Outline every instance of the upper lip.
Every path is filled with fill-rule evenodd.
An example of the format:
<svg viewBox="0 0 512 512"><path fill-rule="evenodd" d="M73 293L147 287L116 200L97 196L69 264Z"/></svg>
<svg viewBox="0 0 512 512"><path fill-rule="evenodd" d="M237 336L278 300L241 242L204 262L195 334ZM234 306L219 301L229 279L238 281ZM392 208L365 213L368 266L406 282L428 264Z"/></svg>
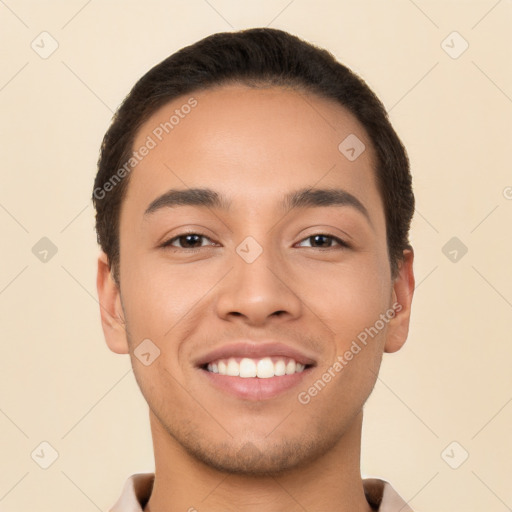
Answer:
<svg viewBox="0 0 512 512"><path fill-rule="evenodd" d="M220 359L227 359L231 357L252 358L256 359L267 357L284 357L293 359L297 362L306 365L313 365L317 363L314 359L298 349L279 342L236 342L216 348L203 355L198 357L195 361L196 366L201 367Z"/></svg>

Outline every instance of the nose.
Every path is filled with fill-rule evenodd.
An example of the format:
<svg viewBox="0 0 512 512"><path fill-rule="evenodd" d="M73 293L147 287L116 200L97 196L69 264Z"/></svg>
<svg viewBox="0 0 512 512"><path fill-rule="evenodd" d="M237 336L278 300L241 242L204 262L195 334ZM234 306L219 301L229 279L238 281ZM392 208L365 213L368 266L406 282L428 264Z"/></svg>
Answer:
<svg viewBox="0 0 512 512"><path fill-rule="evenodd" d="M279 318L284 321L299 317L302 310L303 304L293 285L290 271L282 261L271 250L264 250L255 261L250 263L246 261L236 253L233 258L233 268L219 284L216 306L218 316L223 319L231 321L236 318L242 318L244 323L253 326L260 326L273 319Z"/></svg>

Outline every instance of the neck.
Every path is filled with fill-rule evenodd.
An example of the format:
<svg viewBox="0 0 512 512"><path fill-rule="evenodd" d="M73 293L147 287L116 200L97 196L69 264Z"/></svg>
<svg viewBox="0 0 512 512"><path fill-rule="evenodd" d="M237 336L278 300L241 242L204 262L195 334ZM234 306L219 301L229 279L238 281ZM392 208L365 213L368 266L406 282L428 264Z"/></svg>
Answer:
<svg viewBox="0 0 512 512"><path fill-rule="evenodd" d="M155 457L155 477L152 493L144 512L197 512L205 509L211 512L229 511L248 512L276 512L284 510L291 512L312 512L329 510L335 512L371 512L370 507L365 497L359 466L362 422L362 411L355 419L335 446L324 455L297 468L275 476L252 476L222 473L204 464L188 453L167 433L158 420L150 411L150 419Z"/></svg>

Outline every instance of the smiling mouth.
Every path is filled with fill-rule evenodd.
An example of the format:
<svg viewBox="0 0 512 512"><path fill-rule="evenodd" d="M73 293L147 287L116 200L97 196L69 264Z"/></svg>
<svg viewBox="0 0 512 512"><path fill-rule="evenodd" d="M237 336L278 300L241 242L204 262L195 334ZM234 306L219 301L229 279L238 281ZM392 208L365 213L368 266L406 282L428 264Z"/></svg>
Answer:
<svg viewBox="0 0 512 512"><path fill-rule="evenodd" d="M245 378L254 378L265 379L300 373L313 365L300 363L293 359L280 356L279 357L245 358L225 358L216 360L202 366L202 368L208 372L226 376Z"/></svg>

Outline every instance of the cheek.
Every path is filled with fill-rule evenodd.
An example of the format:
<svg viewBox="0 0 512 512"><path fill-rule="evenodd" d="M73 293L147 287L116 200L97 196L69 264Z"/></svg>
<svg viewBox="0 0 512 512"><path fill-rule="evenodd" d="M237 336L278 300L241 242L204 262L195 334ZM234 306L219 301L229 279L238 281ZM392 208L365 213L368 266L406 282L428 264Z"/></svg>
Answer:
<svg viewBox="0 0 512 512"><path fill-rule="evenodd" d="M318 378L326 383L309 390L318 395L311 409L313 415L328 414L334 423L346 421L347 415L356 414L373 389L379 369L388 324L381 318L389 309L390 281L378 271L378 267L366 266L360 269L354 267L344 272L331 273L324 286L308 296L308 300L318 308L314 310L332 332L332 348L321 363Z"/></svg>
<svg viewBox="0 0 512 512"><path fill-rule="evenodd" d="M372 326L389 307L389 298L391 291L391 282L384 269L379 268L377 258L371 258L376 260L371 264L367 264L328 270L324 273L316 273L315 278L310 278L307 287L306 304L311 304L312 308L324 321L342 345L349 342L367 327Z"/></svg>
<svg viewBox="0 0 512 512"><path fill-rule="evenodd" d="M159 340L162 344L178 332L182 335L182 331L190 324L191 318L195 317L204 306L204 299L218 280L218 276L212 269L205 266L191 264L171 265L164 258L137 258L135 253L130 261L126 261L121 278L123 297L123 302L127 319L133 338L147 338Z"/></svg>

